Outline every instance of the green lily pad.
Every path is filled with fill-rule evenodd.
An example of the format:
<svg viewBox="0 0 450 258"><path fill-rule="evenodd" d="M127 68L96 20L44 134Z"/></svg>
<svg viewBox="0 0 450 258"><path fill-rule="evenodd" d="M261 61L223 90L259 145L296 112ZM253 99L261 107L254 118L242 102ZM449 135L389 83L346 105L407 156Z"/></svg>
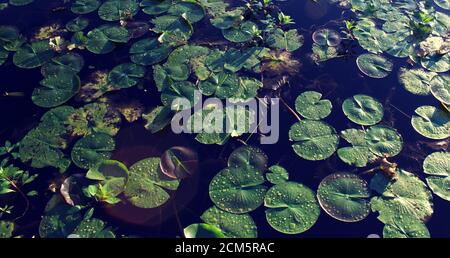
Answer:
<svg viewBox="0 0 450 258"><path fill-rule="evenodd" d="M102 31L107 39L112 42L121 43L126 43L130 40L130 36L129 31L124 27L115 25L111 25L107 24L109 25L103 25L97 28L101 30L103 30Z"/></svg>
<svg viewBox="0 0 450 258"><path fill-rule="evenodd" d="M167 106L171 106L173 110L178 110L178 111L190 108L194 106L199 100L195 96L196 88L194 84L188 81L179 81L177 82L171 83L168 87L164 89L161 95L161 100L163 104ZM190 104L190 107L184 106L183 107L179 101L178 102L179 98L188 100Z"/></svg>
<svg viewBox="0 0 450 258"><path fill-rule="evenodd" d="M289 133L290 140L295 142L292 146L296 154L305 159L310 160L323 160L328 158L336 151L339 141L339 137L336 132L335 129L326 123L321 121L307 120L303 120L291 126Z"/></svg>
<svg viewBox="0 0 450 258"><path fill-rule="evenodd" d="M111 52L115 49L115 45L101 29L98 28L88 32L86 38L87 36L86 48L91 52L97 54L106 54Z"/></svg>
<svg viewBox="0 0 450 258"><path fill-rule="evenodd" d="M450 53L449 53L442 55L436 54L428 55L423 58L420 60L422 67L423 67L428 70L433 72L442 73L446 72L450 70Z"/></svg>
<svg viewBox="0 0 450 258"><path fill-rule="evenodd" d="M372 153L369 147L367 142L366 137L367 132L365 130L353 129L347 129L341 132L342 139L343 138L353 146L349 147L345 147L338 149L337 153L340 159L347 164L358 167L365 167L369 163L376 159L376 154Z"/></svg>
<svg viewBox="0 0 450 258"><path fill-rule="evenodd" d="M83 138L77 141L72 149L71 155L73 163L81 168L88 169L95 166L103 160L109 159L111 155L115 148L115 144L114 139L110 136L106 134L102 133L94 133Z"/></svg>
<svg viewBox="0 0 450 258"><path fill-rule="evenodd" d="M205 11L202 5L199 4L193 1L184 1L173 4L168 10L168 13L175 16L180 15L184 15L187 20L192 23L198 22L198 21L202 20L205 15Z"/></svg>
<svg viewBox="0 0 450 258"><path fill-rule="evenodd" d="M80 87L80 78L74 73L65 69L60 69L56 73L47 75L40 83L42 87L35 88L32 94L32 99L33 103L40 107L44 107L48 108L58 106L66 102L70 99L79 91Z"/></svg>
<svg viewBox="0 0 450 258"><path fill-rule="evenodd" d="M3 48L4 50L11 51L18 51L26 41L26 38L20 34L20 32L16 27L7 25L1 25L0 28L0 48Z"/></svg>
<svg viewBox="0 0 450 258"><path fill-rule="evenodd" d="M42 238L64 238L68 236L72 232L73 232L78 225L82 220L82 216L78 208L67 205L62 199L62 197L58 195L54 195L49 201L45 209L45 212L39 225L39 236Z"/></svg>
<svg viewBox="0 0 450 258"><path fill-rule="evenodd" d="M171 121L174 114L170 107L164 106L159 106L155 108L150 112L142 115L142 119L146 120L145 128L151 132L151 133L155 133L160 131L166 127Z"/></svg>
<svg viewBox="0 0 450 258"><path fill-rule="evenodd" d="M406 218L399 221L393 221L385 225L383 229L383 237L386 238L430 238L430 234L425 224L421 221L410 217L406 217Z"/></svg>
<svg viewBox="0 0 450 258"><path fill-rule="evenodd" d="M86 175L86 178L98 181L104 188L108 189L108 194L115 197L122 193L125 189L129 178L129 172L126 166L122 163L118 161L114 160L102 159L95 165L89 168L89 170Z"/></svg>
<svg viewBox="0 0 450 258"><path fill-rule="evenodd" d="M313 42L312 49L312 58L314 62L318 63L326 61L334 58L338 56L338 50L336 47L324 46L314 43Z"/></svg>
<svg viewBox="0 0 450 258"><path fill-rule="evenodd" d="M437 195L445 200L450 201L450 153L446 152L434 152L426 157L423 163L424 174L430 175L426 179L427 183L432 191Z"/></svg>
<svg viewBox="0 0 450 258"><path fill-rule="evenodd" d="M176 190L179 184L179 180L170 179L162 174L159 164L161 160L158 158L147 158L136 163L131 166L129 172L129 178L124 192L129 201L134 205L141 208L153 208L158 207L167 202L170 197L169 193L165 190Z"/></svg>
<svg viewBox="0 0 450 258"><path fill-rule="evenodd" d="M337 31L330 29L319 29L314 32L312 36L314 42L322 46L327 46L334 47L338 46L341 42L341 37Z"/></svg>
<svg viewBox="0 0 450 258"><path fill-rule="evenodd" d="M253 30L254 28L258 28L256 24L253 22L249 21L245 21L239 25L228 29L222 30L222 33L225 39L232 42L237 43L241 43L249 41L253 38Z"/></svg>
<svg viewBox="0 0 450 258"><path fill-rule="evenodd" d="M173 0L144 0L140 2L140 8L141 6L143 12L150 15L158 15L167 12L172 5L173 4Z"/></svg>
<svg viewBox="0 0 450 258"><path fill-rule="evenodd" d="M242 146L233 151L230 155L228 159L228 167L240 167L251 166L257 169L263 173L267 168L268 158L266 154L260 149L255 147L249 146Z"/></svg>
<svg viewBox="0 0 450 258"><path fill-rule="evenodd" d="M79 16L74 19L70 20L66 25L66 29L71 32L76 32L84 30L89 24L89 19L85 18L81 16Z"/></svg>
<svg viewBox="0 0 450 258"><path fill-rule="evenodd" d="M0 66L5 63L8 58L9 54L9 52L1 48L0 49Z"/></svg>
<svg viewBox="0 0 450 258"><path fill-rule="evenodd" d="M416 95L430 95L430 82L437 74L432 72L428 72L422 69L412 69L400 68L399 79L401 85L408 91Z"/></svg>
<svg viewBox="0 0 450 258"><path fill-rule="evenodd" d="M201 219L206 223L215 226L221 230L225 237L230 238L257 238L257 228L255 222L249 214L235 214L224 211L214 206L207 210L201 215Z"/></svg>
<svg viewBox="0 0 450 258"><path fill-rule="evenodd" d="M289 175L288 171L284 168L278 165L274 165L268 168L268 172L266 174L266 180L273 184L280 184L288 181L289 179Z"/></svg>
<svg viewBox="0 0 450 258"><path fill-rule="evenodd" d="M161 157L160 166L161 172L165 175L170 178L177 179L182 179L191 176L196 173L198 169L198 165L199 161L197 152L189 148L180 146L175 146L168 149L163 153Z"/></svg>
<svg viewBox="0 0 450 258"><path fill-rule="evenodd" d="M239 88L239 80L237 76L233 73L227 72L223 72L218 74L212 74L207 80L203 81L199 84L199 88L202 93L207 96L215 95L218 99L219 98L223 99L232 97L236 92Z"/></svg>
<svg viewBox="0 0 450 258"><path fill-rule="evenodd" d="M254 210L260 206L263 202L267 187L263 185L264 181L264 178L261 172L250 166L244 166L242 167L232 167L226 168L219 172L211 181L209 187L209 196L216 206L223 210L233 213L238 214L246 213Z"/></svg>
<svg viewBox="0 0 450 258"><path fill-rule="evenodd" d="M431 80L430 85L430 90L434 97L440 101L445 104L450 105L450 76L443 75L441 76L436 76Z"/></svg>
<svg viewBox="0 0 450 258"><path fill-rule="evenodd" d="M172 49L170 45L164 44L160 44L157 39L147 38L149 39L144 39L137 42L132 45L129 52L130 54L130 58L132 62L137 64L146 66L156 64L162 61L168 57Z"/></svg>
<svg viewBox="0 0 450 258"><path fill-rule="evenodd" d="M384 78L389 75L393 68L393 62L388 59L382 56L373 54L363 54L358 57L356 61L359 69L366 75L372 78Z"/></svg>
<svg viewBox="0 0 450 258"><path fill-rule="evenodd" d="M371 152L378 156L383 157L391 157L399 154L402 149L403 145L403 141L401 135L394 129L390 127L381 125L377 125L369 128L367 131L365 138L368 146Z"/></svg>
<svg viewBox="0 0 450 258"><path fill-rule="evenodd" d="M111 70L108 76L109 81L116 89L120 89L127 88L134 86L138 83L140 79L144 77L146 71L145 67L131 63L125 63L117 66Z"/></svg>
<svg viewBox="0 0 450 258"><path fill-rule="evenodd" d="M384 110L382 104L373 98L369 96L359 94L347 99L343 102L342 107L345 115L353 122L362 125L372 125L376 124L382 120L384 114Z"/></svg>
<svg viewBox="0 0 450 258"><path fill-rule="evenodd" d="M96 0L75 0L72 4L70 9L71 9L72 12L76 14L85 14L90 13L98 9L101 3L100 1Z"/></svg>
<svg viewBox="0 0 450 258"><path fill-rule="evenodd" d="M355 222L360 221L367 217L370 212L370 192L366 181L354 174L350 173L334 173L323 179L320 184L317 191L317 197L320 205L329 215L338 220L346 222Z"/></svg>
<svg viewBox="0 0 450 258"><path fill-rule="evenodd" d="M82 221L80 223L71 234L77 236L77 238L115 238L115 235L112 230L106 227L105 222L99 219L93 218L89 219L85 219Z"/></svg>
<svg viewBox="0 0 450 258"><path fill-rule="evenodd" d="M288 182L275 185L267 191L264 201L265 207L270 208L266 210L266 217L267 221L271 227L280 232L287 234L298 234L306 231L312 227L316 222L320 213L320 208L313 191L307 187L301 184L293 182Z"/></svg>
<svg viewBox="0 0 450 258"><path fill-rule="evenodd" d="M185 228L183 232L186 238L224 238L225 236L219 228L213 225L208 224L204 223L200 223L198 224L192 224Z"/></svg>
<svg viewBox="0 0 450 258"><path fill-rule="evenodd" d="M271 32L267 38L267 45L271 48L279 50L283 50L292 52L298 49L303 45L303 41L304 41L303 37L299 35L297 30L296 29L292 29L287 31L283 31L283 30L278 28Z"/></svg>
<svg viewBox="0 0 450 258"><path fill-rule="evenodd" d="M134 0L106 0L100 7L98 11L99 16L102 20L109 21L117 21L121 19L126 18L132 17L138 13L139 9L138 3Z"/></svg>
<svg viewBox="0 0 450 258"><path fill-rule="evenodd" d="M387 35L384 31L377 28L375 22L370 19L365 18L358 21L353 30L353 34L358 41L361 47L372 53L376 54L380 54L387 50L386 39Z"/></svg>
<svg viewBox="0 0 450 258"><path fill-rule="evenodd" d="M159 16L151 20L154 26L153 29L156 33L162 33L168 40L161 40L160 36L160 42L166 43L171 43L171 41L185 41L190 38L193 32L193 28L191 23L188 20L181 16L171 15L165 15L163 16Z"/></svg>
<svg viewBox="0 0 450 258"><path fill-rule="evenodd" d="M244 19L243 14L242 16L243 12L241 9L236 9L229 11L225 12L221 12L220 15L217 16L210 19L211 24L215 27L219 29L228 29L237 25Z"/></svg>
<svg viewBox="0 0 450 258"><path fill-rule="evenodd" d="M411 123L414 129L420 134L425 137L438 140L443 139L450 137L450 115L447 113L432 106L421 106L415 110L415 115L412 116Z"/></svg>
<svg viewBox="0 0 450 258"><path fill-rule="evenodd" d="M51 49L47 40L41 40L43 41L38 41L27 44L18 49L18 51L14 54L13 59L15 65L21 68L30 69L38 67L42 65L51 59L54 55L53 49Z"/></svg>
<svg viewBox="0 0 450 258"><path fill-rule="evenodd" d="M372 179L370 183L370 188L380 194L371 199L371 207L374 212L379 212L378 219L386 224L396 221L400 223L408 223L408 217L414 219L425 221L431 216L433 212L432 195L421 180L413 174L400 169L396 171L395 179L388 178L382 173L377 173Z"/></svg>
<svg viewBox="0 0 450 258"><path fill-rule="evenodd" d="M332 109L332 102L326 99L322 99L322 94L318 92L312 91L306 91L297 97L295 103L295 108L297 112L305 118L313 120L319 120L325 118L330 114Z"/></svg>

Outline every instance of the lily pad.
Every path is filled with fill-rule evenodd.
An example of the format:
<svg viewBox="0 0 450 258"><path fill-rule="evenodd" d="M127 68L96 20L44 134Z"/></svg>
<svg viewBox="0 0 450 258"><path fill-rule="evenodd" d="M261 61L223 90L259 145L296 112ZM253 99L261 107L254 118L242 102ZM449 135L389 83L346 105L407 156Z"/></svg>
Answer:
<svg viewBox="0 0 450 258"><path fill-rule="evenodd" d="M108 37L104 32L104 31L98 28L88 32L87 36L86 48L91 52L97 54L106 54L111 52L115 49L115 45Z"/></svg>
<svg viewBox="0 0 450 258"><path fill-rule="evenodd" d="M79 238L115 238L115 234L113 232L110 228L106 227L105 222L99 219L93 218L89 218L91 219L84 219L75 229L72 233L71 235L76 235L78 239Z"/></svg>
<svg viewBox="0 0 450 258"><path fill-rule="evenodd" d="M427 183L432 191L437 195L445 200L450 201L450 153L446 152L434 152L426 157L423 164L424 173L430 176L426 178Z"/></svg>
<svg viewBox="0 0 450 258"><path fill-rule="evenodd" d="M330 29L319 29L314 32L312 36L314 42L322 46L329 46L334 47L338 46L341 42L341 37L337 31Z"/></svg>
<svg viewBox="0 0 450 258"><path fill-rule="evenodd" d="M336 132L335 129L326 123L321 121L307 120L302 120L292 126L289 132L289 136L290 140L295 142L292 146L296 154L305 159L310 160L323 160L328 158L336 151L339 141L339 137Z"/></svg>
<svg viewBox="0 0 450 258"><path fill-rule="evenodd" d="M256 147L248 146L242 146L233 151L230 155L228 159L228 167L240 167L251 166L257 169L263 173L267 168L268 158L266 154L260 149Z"/></svg>
<svg viewBox="0 0 450 258"><path fill-rule="evenodd" d="M18 51L14 54L13 59L15 65L21 68L30 69L38 67L42 65L51 59L54 55L53 49L51 49L47 40L41 40L43 41L38 41L27 44L18 49Z"/></svg>
<svg viewBox="0 0 450 258"><path fill-rule="evenodd" d="M235 214L224 211L214 206L207 210L201 215L201 219L206 223L215 226L221 230L225 237L232 238L257 238L257 228L255 222L249 214Z"/></svg>
<svg viewBox="0 0 450 258"><path fill-rule="evenodd" d="M448 0L434 0L435 3L440 7L447 10L450 10L450 1Z"/></svg>
<svg viewBox="0 0 450 258"><path fill-rule="evenodd" d="M382 104L373 98L369 96L365 95L355 95L352 97L346 99L343 103L342 108L345 114L351 121L361 125L372 125L376 124L382 120L384 114L384 110Z"/></svg>
<svg viewBox="0 0 450 258"><path fill-rule="evenodd" d="M382 173L377 173L372 179L370 183L370 188L380 194L371 199L371 207L374 212L379 212L378 219L386 224L396 221L400 223L406 223L410 222L407 218L415 219L425 221L431 216L433 212L432 195L421 180L413 174L403 170L399 169L396 172L395 179L388 178Z"/></svg>
<svg viewBox="0 0 450 258"><path fill-rule="evenodd" d="M35 1L33 0L9 0L9 4L10 4L14 6L24 6L29 4Z"/></svg>
<svg viewBox="0 0 450 258"><path fill-rule="evenodd" d="M115 144L114 139L110 136L106 134L102 133L94 133L83 138L77 141L72 149L71 155L73 163L81 168L88 169L95 166L101 162L101 161L109 159L111 155L115 148Z"/></svg>
<svg viewBox="0 0 450 258"><path fill-rule="evenodd" d="M253 38L253 32L254 28L258 28L256 24L253 22L249 21L245 21L239 25L228 29L222 30L222 33L225 39L232 42L237 43L241 43L249 41Z"/></svg>
<svg viewBox="0 0 450 258"><path fill-rule="evenodd" d="M421 59L421 65L428 70L433 72L442 73L446 72L450 70L450 52L443 55L437 54L428 55Z"/></svg>
<svg viewBox="0 0 450 258"><path fill-rule="evenodd" d="M98 13L100 18L106 21L117 21L121 19L128 18L132 17L137 14L139 10L139 6L135 0L107 0L99 7Z"/></svg>
<svg viewBox="0 0 450 258"><path fill-rule="evenodd" d="M413 218L408 217L399 221L393 221L385 225L383 229L383 237L386 238L429 238L430 234L425 224L421 221Z"/></svg>
<svg viewBox="0 0 450 258"><path fill-rule="evenodd" d="M367 217L370 212L370 192L366 181L354 174L350 173L340 173L342 172L332 174L323 179L320 184L317 191L317 197L320 205L329 215L338 220L346 222L355 222L360 221Z"/></svg>
<svg viewBox="0 0 450 258"><path fill-rule="evenodd" d="M44 107L48 108L58 106L66 102L70 99L79 91L80 87L80 78L74 73L65 69L61 69L55 73L47 75L40 83L42 87L35 88L32 94L32 99L33 103L40 107Z"/></svg>
<svg viewBox="0 0 450 258"><path fill-rule="evenodd" d="M432 106L421 106L415 110L415 115L412 116L411 123L414 129L420 134L425 137L438 140L443 139L450 137L450 115L447 113Z"/></svg>
<svg viewBox="0 0 450 258"><path fill-rule="evenodd" d="M137 65L133 63L125 63L117 66L111 70L108 76L109 81L116 89L120 89L127 88L134 86L138 83L140 79L144 77L146 70L143 66Z"/></svg>
<svg viewBox="0 0 450 258"><path fill-rule="evenodd" d="M297 30L296 29L292 29L287 31L283 31L283 30L278 28L271 32L267 38L267 45L271 48L279 50L283 50L292 52L298 49L303 45L303 41L304 41L303 37L299 35Z"/></svg>
<svg viewBox="0 0 450 258"><path fill-rule="evenodd" d="M167 190L176 190L179 185L179 180L170 179L161 173L160 168L160 158L147 158L136 163L131 166L129 172L129 178L125 190L125 195L132 204L141 208L155 208L160 206L167 202L170 196Z"/></svg>
<svg viewBox="0 0 450 258"><path fill-rule="evenodd" d="M155 133L160 131L166 127L171 121L174 114L170 107L164 106L159 106L155 108L150 112L142 115L142 119L146 120L145 128L151 132L151 133Z"/></svg>
<svg viewBox="0 0 450 258"><path fill-rule="evenodd" d="M307 187L301 184L293 182L287 182L285 183L275 185L268 190L264 199L264 206L270 209L266 209L266 218L269 225L278 231L287 234L298 234L306 231L312 227L316 222L320 213L320 208L313 191Z"/></svg>
<svg viewBox="0 0 450 258"><path fill-rule="evenodd" d="M372 78L384 78L389 75L393 68L393 62L388 59L382 56L373 54L363 54L358 57L356 61L359 69L366 75Z"/></svg>
<svg viewBox="0 0 450 258"><path fill-rule="evenodd" d="M266 174L266 180L273 184L280 184L288 181L289 179L289 175L288 171L284 168L278 165L274 165L268 168L268 172Z"/></svg>
<svg viewBox="0 0 450 258"><path fill-rule="evenodd" d="M70 20L66 25L66 29L71 32L76 32L84 30L89 24L89 19L85 18L81 16L79 16L74 19Z"/></svg>
<svg viewBox="0 0 450 258"><path fill-rule="evenodd" d="M141 6L143 12L150 15L158 15L167 12L172 5L173 4L173 0L144 0L140 2L140 8Z"/></svg>
<svg viewBox="0 0 450 258"><path fill-rule="evenodd" d="M325 118L330 114L332 109L332 102L326 99L322 99L322 94L318 92L312 91L306 91L297 97L295 103L295 108L297 112L305 118L313 120L319 120Z"/></svg>
<svg viewBox="0 0 450 258"><path fill-rule="evenodd" d="M450 105L450 76L444 75L440 76L436 76L431 80L430 85L430 90L434 97L440 101L445 104Z"/></svg>
<svg viewBox="0 0 450 258"><path fill-rule="evenodd" d="M185 228L183 232L186 238L222 238L226 237L224 235L219 228L213 225L208 224L204 223L201 223L197 224L192 224Z"/></svg>
<svg viewBox="0 0 450 258"><path fill-rule="evenodd" d="M199 21L202 20L205 15L205 11L202 5L199 4L193 1L183 1L170 5L172 6L168 9L168 13L172 15L184 15L184 16L189 22L194 23Z"/></svg>
<svg viewBox="0 0 450 258"><path fill-rule="evenodd" d="M176 110L178 111L187 109L193 107L199 100L195 95L196 89L195 85L188 81L180 81L171 83L168 87L164 89L161 95L161 100L164 105L172 107L172 110ZM183 106L180 100L186 100L191 104L188 106Z"/></svg>
<svg viewBox="0 0 450 258"><path fill-rule="evenodd" d="M3 221L4 220L0 221L0 239L3 238L11 238L14 230L14 224L13 222Z"/></svg>
<svg viewBox="0 0 450 258"><path fill-rule="evenodd" d="M232 167L226 168L219 172L211 181L209 187L209 196L216 206L223 210L233 213L238 214L246 213L254 210L260 206L263 202L267 187L263 185L264 181L264 178L261 172L251 166L244 166L242 167Z"/></svg>
<svg viewBox="0 0 450 258"><path fill-rule="evenodd" d="M408 91L416 95L430 95L430 83L437 74L432 72L428 72L422 69L411 69L401 68L399 75L399 80L403 87Z"/></svg>
<svg viewBox="0 0 450 258"><path fill-rule="evenodd" d="M369 128L367 131L365 138L369 148L372 153L378 156L383 157L391 157L399 154L402 149L403 145L403 141L401 135L394 129L390 127L381 125L377 125Z"/></svg>
<svg viewBox="0 0 450 258"><path fill-rule="evenodd" d="M75 0L72 4L70 9L71 9L72 12L76 14L86 14L94 11L98 9L101 3L100 1L96 0Z"/></svg>
<svg viewBox="0 0 450 258"><path fill-rule="evenodd" d="M182 179L191 176L197 172L199 163L198 156L196 152L186 147L179 146L175 146L165 151L161 157L160 168L163 174L173 179Z"/></svg>
<svg viewBox="0 0 450 258"><path fill-rule="evenodd" d="M160 44L157 39L147 38L149 39L144 39L137 42L132 45L130 49L130 58L132 62L137 64L146 66L151 65L158 63L162 61L168 57L172 49L169 44Z"/></svg>
<svg viewBox="0 0 450 258"><path fill-rule="evenodd" d="M206 80L201 82L199 86L200 91L205 95L208 96L214 95L219 98L223 99L232 97L236 92L239 88L239 80L237 76L233 73L227 72L223 72L218 74L213 74Z"/></svg>
<svg viewBox="0 0 450 258"><path fill-rule="evenodd" d="M184 41L188 40L191 36L193 32L193 28L191 23L186 19L182 16L170 15L166 15L162 16L159 16L151 20L154 26L152 30L158 33L163 33L163 37L160 36L160 42L165 43L170 43L174 41Z"/></svg>

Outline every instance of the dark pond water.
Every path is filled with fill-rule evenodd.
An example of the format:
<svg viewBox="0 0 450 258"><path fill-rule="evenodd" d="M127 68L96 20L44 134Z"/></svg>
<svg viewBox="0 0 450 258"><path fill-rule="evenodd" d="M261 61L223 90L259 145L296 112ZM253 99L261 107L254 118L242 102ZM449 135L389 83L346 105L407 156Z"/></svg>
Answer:
<svg viewBox="0 0 450 258"><path fill-rule="evenodd" d="M425 148L419 149L417 143L429 141L418 135L410 125L410 119L406 114L412 114L419 105L436 105L434 97L419 97L406 92L398 83L397 73L404 61L395 59L395 70L385 79L372 79L362 75L355 63L356 56L364 51L355 44L353 50L355 54L325 62L318 66L309 59L312 43L311 34L319 27L340 29L333 21L351 15L344 10L323 0L318 3L304 0L290 0L279 4L280 8L297 22L295 26L305 36L305 44L295 55L302 64L299 73L290 79L290 83L282 88L281 94L285 101L292 106L297 95L306 89L321 91L333 104L333 113L325 120L339 131L352 127L340 108L343 100L355 94L366 94L375 97L383 103L386 113L382 123L397 128L406 143L402 153L393 159L400 167L417 174L422 178L421 163L430 150ZM183 180L180 187L171 200L160 208L148 210L135 208L130 205L117 205L113 207L99 207L96 212L118 230L117 234L156 237L174 237L180 235L180 228L200 221L199 216L213 204L208 197L208 185L212 177L226 166L226 159L231 152L242 144L234 139L223 146L209 146L200 144L190 135L175 135L168 129L153 135L143 128L143 120L135 123L124 125L116 138L117 148L112 158L122 161L128 166L143 158L160 155L169 147L178 145L191 147L199 153L200 171L196 176ZM0 97L0 143L6 140L17 141L33 127L45 110L34 106L30 98L33 89L42 78L39 69L25 70L17 68L9 61L0 68L0 96L7 92L25 92L24 97ZM288 136L289 127L297 120L283 106L280 119L280 141L273 145L259 145L268 154L270 165L278 163L287 168L293 181L304 183L314 190L326 175L339 171L354 171L334 156L325 161L314 162L301 159L292 151ZM260 237L364 237L373 233L382 235L383 224L377 220L375 212L364 220L356 223L339 222L322 211L318 222L304 234L290 236L278 233L267 224L263 207L251 213L256 223ZM39 27L56 22L65 23L76 16L68 10L51 11L61 5L60 1L37 1L23 8L11 7L0 13L0 24L11 24L17 26L23 34L30 35ZM20 221L18 229L19 233L27 235L37 234L37 228L44 205L52 194L46 189L58 173L51 169L39 169L40 179L32 186L39 189L39 201L33 203L29 214ZM117 48L112 54L98 56L85 51L81 52L87 64L79 76L83 79L91 72L87 65L100 69L109 69L127 60L130 43ZM434 214L427 224L432 237L450 237L450 203L434 196ZM140 99L149 109L159 103L159 94L150 79L144 82L145 93L137 88L129 90L130 96ZM194 34L193 41L208 38L220 38L220 34L199 29ZM138 21L146 21L149 17L141 13L134 18ZM248 144L258 145L258 136L252 136ZM95 12L87 16L98 22ZM68 173L81 172L72 166ZM86 31L98 25L92 21Z"/></svg>

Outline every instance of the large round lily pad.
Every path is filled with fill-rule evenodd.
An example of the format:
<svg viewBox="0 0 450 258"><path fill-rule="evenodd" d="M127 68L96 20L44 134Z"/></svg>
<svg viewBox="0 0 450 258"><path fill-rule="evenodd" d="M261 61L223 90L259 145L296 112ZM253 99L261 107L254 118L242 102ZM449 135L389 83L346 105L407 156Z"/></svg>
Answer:
<svg viewBox="0 0 450 258"><path fill-rule="evenodd" d="M268 209L266 211L266 218L268 223L277 231L287 234L298 234L306 231L312 227L316 222L320 213L320 208L313 191L307 187L301 184L293 182L285 182L287 183L278 184L269 189L264 199L264 204Z"/></svg>
<svg viewBox="0 0 450 258"><path fill-rule="evenodd" d="M393 69L393 62L388 59L382 56L373 54L363 54L358 57L356 61L359 69L366 75L372 78L383 78L388 76Z"/></svg>
<svg viewBox="0 0 450 258"><path fill-rule="evenodd" d="M185 15L185 17L189 22L194 23L199 21L202 20L205 15L205 11L202 5L199 4L193 1L182 1L172 5L168 10L168 13L174 15Z"/></svg>
<svg viewBox="0 0 450 258"><path fill-rule="evenodd" d="M141 6L143 12L150 15L156 15L161 14L167 12L172 5L173 4L173 0L144 0L140 2L140 8Z"/></svg>
<svg viewBox="0 0 450 258"><path fill-rule="evenodd" d="M401 219L392 221L384 226L383 231L383 237L386 238L429 238L430 234L425 224L421 221L410 217L406 217L405 219Z"/></svg>
<svg viewBox="0 0 450 258"><path fill-rule="evenodd" d="M350 173L334 173L323 179L320 184L317 191L317 197L320 205L329 215L338 220L349 222L354 222L362 220L367 217L370 212L370 192L366 181L354 174Z"/></svg>
<svg viewBox="0 0 450 258"><path fill-rule="evenodd" d="M234 238L257 238L257 228L255 222L249 214L235 214L224 211L214 206L207 210L201 215L201 219L206 223L220 228L225 237Z"/></svg>
<svg viewBox="0 0 450 258"><path fill-rule="evenodd" d="M342 108L345 114L351 121L361 125L372 125L376 124L382 120L384 114L384 110L382 104L375 99L369 96L365 95L355 95L352 97L346 99L343 103Z"/></svg>
<svg viewBox="0 0 450 258"><path fill-rule="evenodd" d="M267 38L267 43L270 48L279 50L290 51L290 52L294 51L298 49L303 45L303 41L304 41L303 37L299 35L297 30L296 29L292 29L287 31L283 31L283 30L278 28L271 32Z"/></svg>
<svg viewBox="0 0 450 258"><path fill-rule="evenodd" d="M91 52L97 54L106 54L111 52L115 49L115 45L101 29L98 28L88 32L87 37L86 48Z"/></svg>
<svg viewBox="0 0 450 258"><path fill-rule="evenodd" d="M125 188L125 195L132 204L141 208L154 208L163 205L170 197L169 193L165 190L176 190L179 185L179 180L175 180L167 177L160 171L160 158L147 158L136 163L131 166L129 172L129 177L128 182Z"/></svg>
<svg viewBox="0 0 450 258"><path fill-rule="evenodd" d="M450 114L443 111L432 106L421 106L415 110L415 115L412 116L411 122L414 129L420 134L425 137L432 139L444 139L450 137Z"/></svg>
<svg viewBox="0 0 450 258"><path fill-rule="evenodd" d="M326 117L331 113L332 107L332 103L327 99L322 99L322 94L318 92L312 91L306 91L297 97L295 103L295 108L297 112L305 118L313 120L318 120L322 119Z"/></svg>
<svg viewBox="0 0 450 258"><path fill-rule="evenodd" d="M427 156L424 161L423 164L424 173L430 176L426 178L426 180L431 190L437 195L445 200L450 201L450 152L436 152Z"/></svg>
<svg viewBox="0 0 450 258"><path fill-rule="evenodd" d="M295 142L292 146L296 154L305 159L310 160L322 160L328 158L336 151L339 141L339 137L336 132L335 129L326 123L321 121L307 120L302 120L292 126L289 132L289 136L290 140Z"/></svg>
<svg viewBox="0 0 450 258"><path fill-rule="evenodd" d="M184 236L187 238L224 238L225 236L218 227L205 223L200 223L196 224L192 224L187 227L183 230Z"/></svg>
<svg viewBox="0 0 450 258"><path fill-rule="evenodd" d="M103 160L109 159L112 152L115 148L115 144L114 140L110 135L102 133L94 133L83 138L77 141L72 149L71 156L73 161L77 166L81 168L88 169L96 165Z"/></svg>
<svg viewBox="0 0 450 258"><path fill-rule="evenodd" d="M259 207L263 202L267 187L262 185L265 181L261 172L250 166L244 166L242 167L232 167L226 168L219 172L211 181L209 187L209 194L212 201L221 209L233 213L240 214L249 212Z"/></svg>
<svg viewBox="0 0 450 258"><path fill-rule="evenodd" d="M268 172L266 174L266 180L273 184L278 184L286 182L289 180L289 175L288 171L284 168L278 165L274 165L268 168Z"/></svg>

